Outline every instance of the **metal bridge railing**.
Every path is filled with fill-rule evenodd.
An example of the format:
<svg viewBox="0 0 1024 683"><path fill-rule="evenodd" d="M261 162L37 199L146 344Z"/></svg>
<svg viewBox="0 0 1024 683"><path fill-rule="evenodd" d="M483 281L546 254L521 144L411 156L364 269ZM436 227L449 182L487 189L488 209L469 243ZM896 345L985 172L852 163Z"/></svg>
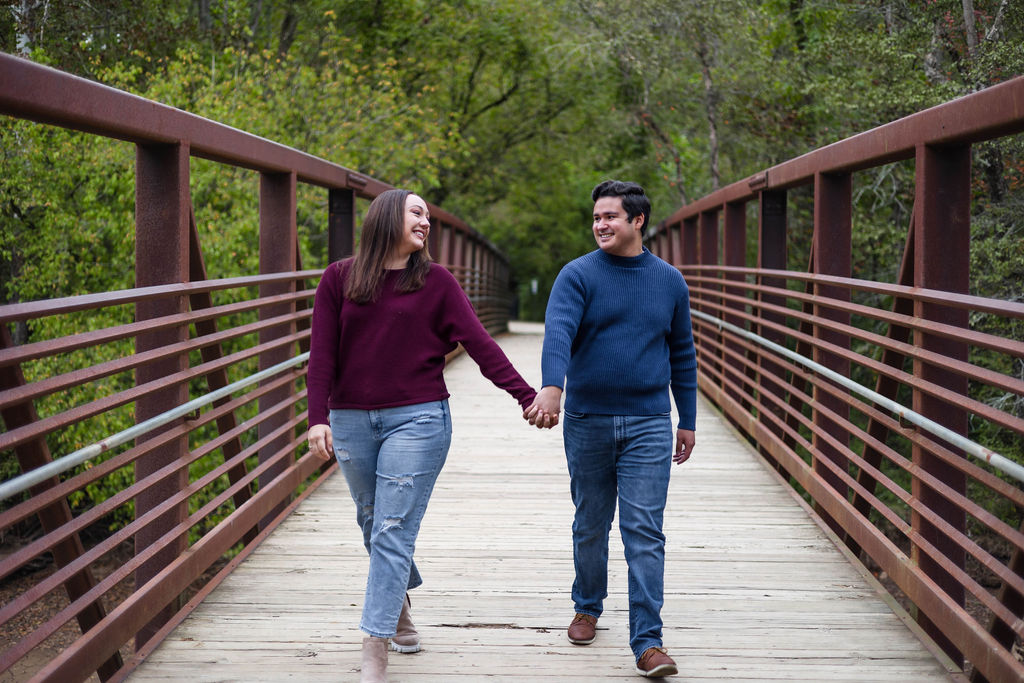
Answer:
<svg viewBox="0 0 1024 683"><path fill-rule="evenodd" d="M813 501L815 510L908 607L929 637L976 681L1024 680L1024 488L1020 482L1024 407L1024 304L971 295L971 145L1024 131L1024 78L1019 78L814 151L729 186L677 211L647 235L652 251L679 267L690 285L702 391L802 495ZM913 207L896 283L853 278L853 176L858 172L913 158ZM790 208L795 188L811 187L813 232L809 254L790 255ZM809 263L807 273L786 268L793 261Z"/></svg>
<svg viewBox="0 0 1024 683"><path fill-rule="evenodd" d="M304 375L313 293L322 268L302 269L296 222L297 188L304 184L323 190L327 207L322 223L330 261L352 253L358 204L390 186L335 164L204 118L0 53L0 114L135 143L135 264L136 288L0 306L0 455L9 479L0 484L0 582L17 581L25 587L0 607L0 671L19 679L82 681L96 672L102 680L123 678L231 567L273 529L330 468L307 454ZM189 188L190 162L194 156L250 170L259 183L259 276L209 279ZM491 243L455 217L432 205L431 254L458 277L486 328L493 333L506 328L512 301L507 260ZM64 593L63 608L40 619L31 615L36 602ZM60 652L39 670L26 668L36 647ZM11 325L28 331L28 340L13 341ZM109 497L93 497L100 484ZM71 330L47 336L41 329ZM52 562L53 572L34 571Z"/></svg>

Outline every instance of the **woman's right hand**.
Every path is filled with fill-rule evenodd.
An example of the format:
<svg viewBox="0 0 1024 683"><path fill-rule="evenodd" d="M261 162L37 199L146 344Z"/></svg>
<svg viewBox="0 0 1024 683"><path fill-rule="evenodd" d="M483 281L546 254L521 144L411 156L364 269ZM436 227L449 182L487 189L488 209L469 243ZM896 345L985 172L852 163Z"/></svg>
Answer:
<svg viewBox="0 0 1024 683"><path fill-rule="evenodd" d="M310 427L308 431L307 438L310 452L322 460L329 460L333 455L333 451L331 431L329 426L324 424L318 424Z"/></svg>

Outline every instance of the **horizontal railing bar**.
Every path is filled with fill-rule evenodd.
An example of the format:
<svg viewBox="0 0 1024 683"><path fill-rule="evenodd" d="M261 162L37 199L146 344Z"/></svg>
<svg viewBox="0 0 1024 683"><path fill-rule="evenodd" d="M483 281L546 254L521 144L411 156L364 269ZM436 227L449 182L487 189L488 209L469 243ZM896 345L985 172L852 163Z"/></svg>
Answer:
<svg viewBox="0 0 1024 683"><path fill-rule="evenodd" d="M708 271L729 274L751 275L763 278L774 278L831 285L848 289L880 294L930 303L1017 318L1024 318L1024 303L1012 302L941 290L936 290L836 276L795 271L752 268L718 265L683 265L678 267L684 274L688 271L704 272ZM740 280L720 279L720 283L731 288L742 284Z"/></svg>
<svg viewBox="0 0 1024 683"><path fill-rule="evenodd" d="M966 438L961 435L878 393L865 387L822 365L793 352L786 348L767 339L720 319L692 309L691 315L712 323L735 334L748 338L757 343L799 363L866 398L885 407L903 419L924 429L970 454L976 458L984 461L1020 482L1024 483L1024 467L1009 459Z"/></svg>
<svg viewBox="0 0 1024 683"><path fill-rule="evenodd" d="M238 390L307 361L310 353L306 352L216 390L144 421L95 443L0 484L0 501L5 500L70 469L113 448L194 411Z"/></svg>
<svg viewBox="0 0 1024 683"><path fill-rule="evenodd" d="M1024 507L1024 491L967 459L953 453L943 445L930 439L926 433L915 429L908 429L887 413L880 410L869 402L850 402L848 393L841 393L838 387L826 382L815 384L837 398L842 398L849 406L870 418L880 420L890 431L900 434L910 442L920 446L951 466L1019 506ZM800 391L783 379L771 374L765 374L762 369L734 350L734 346L753 354L758 354L758 348L743 338L738 338L735 343L729 345L710 343L746 370L755 370L769 380L777 387L796 392ZM803 368L784 359L778 359L777 362L790 371L809 381L813 375ZM911 465L887 445L884 452L890 461L908 471ZM726 362L728 372L735 374L745 384L751 384L749 378ZM729 377L714 372L714 368L705 365L705 372L714 373L716 377L722 377L733 386ZM736 388L737 393L746 396L751 403L757 402L751 395ZM929 481L932 476L922 472L919 477ZM867 433L863 438L874 439ZM863 434L859 426L856 433Z"/></svg>
<svg viewBox="0 0 1024 683"><path fill-rule="evenodd" d="M831 309L914 330L918 330L934 335L968 342L972 345L1024 358L1024 342L997 336L974 330L936 322L913 316L906 315L885 309L877 308L844 300L832 299L796 290L697 276L689 276L686 282L691 283L719 285L726 285L720 290L700 289L714 296L728 296L729 300L747 306L759 306L762 302L743 296L742 292L756 292L780 296L803 302L822 305ZM738 293L731 295L725 293L731 290Z"/></svg>
<svg viewBox="0 0 1024 683"><path fill-rule="evenodd" d="M946 619L955 619L954 638L971 661L981 661L985 657L993 669L1015 677L1019 664L962 607L947 594L893 542L859 514L850 501L834 494L834 490L817 476L809 466L786 446L778 436L746 411L744 407L725 390L702 377L697 377L702 390L732 418L785 469L788 474L834 519L838 521L854 540L897 584L917 607L932 615L946 615ZM788 479L780 474L779 483L787 483Z"/></svg>
<svg viewBox="0 0 1024 683"><path fill-rule="evenodd" d="M96 546L30 588L27 594L18 598L26 602L0 606L0 625L5 623L32 602L55 589L72 576L121 543L132 538L137 533L160 517L197 494L259 451L263 447L305 419L304 412L288 422L279 426L242 451L162 501L159 505L133 520ZM198 458L191 457L186 461L170 463L145 478L146 485L143 490L164 477L188 466ZM261 463L258 468L248 472L232 485L232 493L238 493L241 489L240 484L253 482L260 471L266 468L266 463ZM12 558L5 558L2 564L3 572L0 576L5 576L19 566L13 563ZM33 544L37 552L40 544L47 540L48 535ZM290 404L284 404L273 412L286 409ZM141 487L134 485L135 491L130 498L137 494ZM201 519L197 516L190 528ZM18 556L24 558L24 552L18 551Z"/></svg>
<svg viewBox="0 0 1024 683"><path fill-rule="evenodd" d="M24 302L0 306L0 323L31 319L51 315L64 314L83 310L135 303L155 299L183 296L285 281L318 278L322 275L323 270L305 270L261 275L159 285L130 289ZM0 52L0 64L4 55Z"/></svg>
<svg viewBox="0 0 1024 683"><path fill-rule="evenodd" d="M309 308L297 312L265 319L245 325L229 328L207 335L189 338L188 340L151 349L62 374L55 375L0 393L0 408L54 393L61 390L132 370L142 365L193 351L241 337L254 334L266 329L311 317L312 312Z"/></svg>
<svg viewBox="0 0 1024 683"><path fill-rule="evenodd" d="M222 584L225 579L255 551L277 528L286 519L313 494L317 491L330 475L326 470L322 475L311 481L307 485L275 518L259 531L252 541L248 543L223 566L217 574L194 593L187 604L170 618L152 638L137 649L118 673L118 681L125 681L151 653L158 647L160 643L184 621L191 612ZM332 470L337 468L336 460L328 465Z"/></svg>
<svg viewBox="0 0 1024 683"><path fill-rule="evenodd" d="M321 461L314 455L308 453L272 480L268 486L234 513L237 517L234 524L223 524L197 541L188 552L175 558L161 573L161 582L150 581L137 589L128 600L113 610L104 622L82 636L80 640L50 661L39 673L46 680L62 680L77 671L92 670L110 654L106 650L115 650L150 620L164 603L157 598L161 595L177 595L204 569L209 566L241 538L245 531L274 508L320 467ZM252 472L258 474L297 446L290 442L284 449ZM205 518L207 509L222 504L234 493L232 486L203 509ZM164 536L180 535L181 531L173 530Z"/></svg>
<svg viewBox="0 0 1024 683"><path fill-rule="evenodd" d="M858 467L872 472L875 479L910 508L934 524L967 552L1009 584L1024 594L1024 579L1010 572L1005 566L990 567L986 559L992 555L983 550L967 536L933 513L922 501L905 490L883 472L866 462L862 456L837 440L833 435L818 428L809 417L768 391L765 396L781 410L804 426L807 430L825 440L830 446L843 453ZM819 403L815 410L833 422L845 427L846 433L871 444L888 458L891 462L933 488L960 509L978 519L987 519L989 528L998 533L1016 548L1024 548L1024 534L999 520L964 495L954 490L929 472L913 467L911 463L884 444L879 442L849 420ZM811 443L803 441L805 449L817 460L828 460L830 469L835 467L837 476L860 491L860 482L854 482L848 472L843 471ZM789 383L787 388L798 397L802 405L814 404L814 398ZM851 407L848 396L842 395L834 385L823 383L814 385L845 401ZM807 371L796 366L789 366L793 372L810 381L811 377ZM875 508L881 512L886 507L874 494L865 497L876 502ZM786 381L776 376L771 376L779 387ZM725 344L717 344L719 350L725 350Z"/></svg>
<svg viewBox="0 0 1024 683"><path fill-rule="evenodd" d="M66 479L18 504L0 512L0 528L7 528L90 483L132 463L150 450L187 434L229 413L292 381L292 377L286 375L261 385L221 405L200 414L198 418L161 432L146 441L95 465L81 472L73 478ZM213 440L218 443L225 435L220 435ZM243 425L249 425L252 420L248 420ZM234 433L237 428L228 433Z"/></svg>
<svg viewBox="0 0 1024 683"><path fill-rule="evenodd" d="M950 357L855 326L777 305L759 301L753 305L765 311L775 312L870 344L875 347L893 351L907 357L925 361L937 366L946 368L962 376L1014 394L1024 395L1024 381L1017 378ZM724 310L733 311L736 316L752 320L753 318L739 312L735 309L712 303L707 297L714 297L733 302L743 302L743 297L695 287L690 291L705 294L699 301L704 305L714 307L720 311ZM833 307L829 304L830 300L819 297L793 296L794 299L802 299L810 303L822 303L839 310L846 310L838 306ZM838 354L848 360L856 362L865 357L851 350ZM827 348L815 339L805 341L819 348Z"/></svg>
<svg viewBox="0 0 1024 683"><path fill-rule="evenodd" d="M134 498L165 478L187 468L210 452L203 447L190 452L186 457L174 461L151 473L86 511L55 531L45 535L0 560L0 580L29 560L110 513L119 506ZM264 434L259 440L223 462L201 478L189 484L186 490L186 497L193 495L235 467L244 464L245 459L255 454L261 446L272 439ZM287 409L306 395L303 391L290 403L280 403L258 414L233 430L236 434L256 426L268 417ZM125 538L133 536L136 532L158 517L159 513L149 513L148 516L134 519L121 530ZM73 575L77 570L61 567L57 574ZM221 443L230 439L230 435L222 435L215 440ZM55 576L53 580L59 584L67 577ZM144 451L149 442L131 450ZM294 380L294 375L287 375L283 378L286 382ZM195 425L189 425L185 432L194 430ZM256 399L245 395L246 403ZM0 627L6 619L0 618Z"/></svg>
<svg viewBox="0 0 1024 683"><path fill-rule="evenodd" d="M228 367L257 356L262 352L285 347L308 338L309 329L284 337L280 337L256 346L246 348L226 356L191 367L160 379L156 379L80 405L0 434L0 450L13 447L47 433L132 402L174 382L183 382L207 375L216 370Z"/></svg>
<svg viewBox="0 0 1024 683"><path fill-rule="evenodd" d="M841 357L847 357L868 369L918 389L941 400L956 401L971 412L992 422L1018 433L1024 434L1024 420L979 401L961 395L935 383L923 380L913 375L869 357L857 354L837 345L817 339L800 331L766 319L756 319L757 324ZM750 320L755 319L734 309L720 306L709 301L701 301L702 306L718 309L729 315L738 316ZM770 304L759 302L759 308L776 311L783 315L795 317L798 312Z"/></svg>
<svg viewBox="0 0 1024 683"><path fill-rule="evenodd" d="M813 373L783 358L776 361L787 370L843 401L846 405L870 418L881 420L887 429L928 450L944 462L1004 497L1015 505L1024 506L1024 491L965 458L954 454L945 447L928 438L926 434L915 429L909 430L869 402L852 401L849 393L828 382L812 383ZM916 469L916 476L943 494L950 501L986 523L1012 544L1024 547L1024 533L1007 525L958 492L954 492L928 472L919 470L887 444L878 441L868 432L848 420L844 420L851 435L872 445L893 464L908 472ZM742 381L749 383L742 369L753 369L755 365L731 347L736 346L753 353L756 348L741 338L734 344L727 345L722 342L708 342L741 367L726 362L723 372L714 374L730 382L729 374ZM783 387L801 397L808 406L813 399L791 383L773 374L764 374L777 387ZM757 401L749 394L737 389L737 393L747 396L752 403ZM708 368L709 373L715 368Z"/></svg>
<svg viewBox="0 0 1024 683"><path fill-rule="evenodd" d="M770 411L766 411L765 416L796 443L807 451L814 461L823 465L868 502L913 543L973 594L1016 633L1024 637L1024 623L986 591L929 540L878 499L874 494L868 491L837 464L804 438L800 433ZM920 514L959 546L980 561L980 557L971 553L964 543L974 547L979 547L947 522L884 476L880 481L887 489ZM769 392L763 395L786 414L793 416L807 428L815 432L805 416L798 414L781 398ZM1024 591L1022 579L1004 568L996 574L1020 591ZM842 447L832 436L818 430L817 435L823 438L836 448ZM840 497L831 484L827 484L836 498ZM825 481L817 471L813 475L818 481ZM848 458L851 452L847 450Z"/></svg>
<svg viewBox="0 0 1024 683"><path fill-rule="evenodd" d="M153 332L255 310L263 306L300 301L313 297L313 290L300 290L296 292L255 299L251 299L200 309L194 309L184 313L104 328L0 349L0 366L15 364L53 355L72 352L80 349L118 341L136 336L139 332Z"/></svg>
<svg viewBox="0 0 1024 683"><path fill-rule="evenodd" d="M12 654L16 654L15 661L55 632L81 609L81 604L88 604L106 594L107 590L126 578L130 573L176 540L222 505L244 485L248 485L261 474L286 456L287 452L281 451L249 472L241 479L144 549L119 566L89 591L16 643L14 647L4 653L0 663L0 670L8 668L10 664L3 665ZM183 490L146 514L147 518L155 518L157 510L164 511L182 503ZM49 584L47 594L59 585L58 577L52 575L35 587ZM70 572L69 567L79 570L85 565L85 555L61 570ZM145 587L151 588L160 582L149 581L133 593L125 602L129 601ZM123 602L108 614L108 619L125 607ZM158 612L167 601L162 601L152 609ZM240 536L245 533L245 529L235 529ZM3 606L0 613L8 612L8 606ZM67 650L78 647L79 640ZM102 543L109 545L110 537ZM233 530L235 525L226 525Z"/></svg>

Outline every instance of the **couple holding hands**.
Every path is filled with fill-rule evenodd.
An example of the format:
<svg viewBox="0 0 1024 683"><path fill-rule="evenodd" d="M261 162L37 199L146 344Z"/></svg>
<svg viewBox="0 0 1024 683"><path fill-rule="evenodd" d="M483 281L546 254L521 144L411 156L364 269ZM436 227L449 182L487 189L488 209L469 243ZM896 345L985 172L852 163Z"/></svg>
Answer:
<svg viewBox="0 0 1024 683"><path fill-rule="evenodd" d="M370 562L360 629L364 632L361 681L386 681L388 647L403 654L420 650L420 639L411 618L408 591L423 583L412 556L422 517L450 446L452 429L443 374L445 355L461 344L485 377L517 399L529 424L548 429L561 422L575 515L572 527L575 578L571 593L575 614L568 628L569 641L581 646L593 642L607 592L608 538L616 505L628 569L630 645L639 675L658 678L678 672L661 643L665 544L662 528L671 464L684 462L693 450L696 406L696 365L687 286L680 272L643 248L643 232L650 216L650 202L639 184L610 180L594 187L593 235L599 248L564 265L554 283L546 310L541 389L535 393L478 321L468 298L448 270L431 262L427 247L429 212L425 200L406 190L388 190L370 203L356 256L328 265L316 292L307 378L310 451L322 459L336 458L350 488ZM675 431L671 425L670 393L680 416Z"/></svg>

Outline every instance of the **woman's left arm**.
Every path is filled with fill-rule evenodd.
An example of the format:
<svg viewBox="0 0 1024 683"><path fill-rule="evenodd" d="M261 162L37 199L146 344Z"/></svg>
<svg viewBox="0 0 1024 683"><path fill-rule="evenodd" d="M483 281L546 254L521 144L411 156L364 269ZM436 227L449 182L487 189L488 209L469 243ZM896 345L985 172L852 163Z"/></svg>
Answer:
<svg viewBox="0 0 1024 683"><path fill-rule="evenodd" d="M494 384L512 395L524 410L534 401L536 393L513 366L505 354L483 326L478 318L468 297L451 274L446 271L447 277L438 279L443 282L443 292L442 334L453 343L460 343L480 369L482 374Z"/></svg>

